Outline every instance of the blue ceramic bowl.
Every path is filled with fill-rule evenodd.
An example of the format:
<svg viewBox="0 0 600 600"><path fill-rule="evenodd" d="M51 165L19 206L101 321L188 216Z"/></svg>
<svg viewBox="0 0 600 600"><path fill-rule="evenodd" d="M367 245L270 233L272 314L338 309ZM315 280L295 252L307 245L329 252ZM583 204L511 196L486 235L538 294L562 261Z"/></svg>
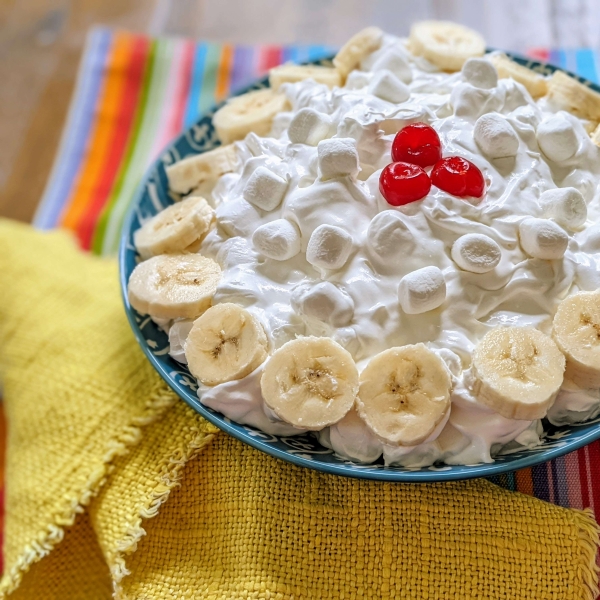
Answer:
<svg viewBox="0 0 600 600"><path fill-rule="evenodd" d="M542 445L536 448L498 457L494 463L463 466L433 466L419 469L387 466L380 464L365 465L352 462L321 446L311 434L288 437L270 435L250 426L238 424L202 404L197 395L197 385L187 368L173 360L168 354L169 346L167 336L146 316L142 316L131 307L127 298L127 281L136 264L136 253L132 239L141 222L173 202L168 189L165 167L191 154L204 152L219 145L212 122L215 108L177 138L163 153L159 160L152 166L139 186L123 230L119 257L121 289L126 312L133 331L145 355L161 376L180 398L209 421L227 433L257 449L294 464L332 474L368 479L401 482L434 482L491 476L539 464L575 450L600 438L600 418L581 425L556 428L546 423L547 434ZM557 67L518 57L512 57L520 63L542 73L553 73ZM269 86L266 78L238 93ZM579 78L583 82L599 92L599 87Z"/></svg>

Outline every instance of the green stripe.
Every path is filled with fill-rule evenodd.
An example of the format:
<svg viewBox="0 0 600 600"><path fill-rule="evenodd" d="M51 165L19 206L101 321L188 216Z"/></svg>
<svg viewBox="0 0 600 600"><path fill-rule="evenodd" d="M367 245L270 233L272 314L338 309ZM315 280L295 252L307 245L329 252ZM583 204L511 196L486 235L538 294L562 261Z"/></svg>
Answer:
<svg viewBox="0 0 600 600"><path fill-rule="evenodd" d="M100 253L106 255L114 254L118 249L124 218L132 202L136 188L150 162L154 157L150 156L156 136L161 127L162 107L164 103L174 51L175 44L174 40L158 40L153 45L152 59L145 84L140 113L140 118L135 130L128 159L122 166L123 177L106 212L102 230L98 232L98 242L94 241L94 249L98 248Z"/></svg>
<svg viewBox="0 0 600 600"><path fill-rule="evenodd" d="M199 114L202 115L213 107L215 103L215 95L217 80L217 76L222 54L220 45L216 44L209 44L205 64L202 84L200 92L199 109Z"/></svg>

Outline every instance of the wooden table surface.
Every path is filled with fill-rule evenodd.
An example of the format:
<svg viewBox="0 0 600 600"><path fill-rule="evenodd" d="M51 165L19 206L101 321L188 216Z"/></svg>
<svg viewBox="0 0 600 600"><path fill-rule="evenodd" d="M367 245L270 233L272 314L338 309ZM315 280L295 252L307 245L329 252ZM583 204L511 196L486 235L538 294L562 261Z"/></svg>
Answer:
<svg viewBox="0 0 600 600"><path fill-rule="evenodd" d="M361 0L0 0L0 181L0 215L26 221L31 219L44 189L59 141L88 28L98 24L146 32L151 35L183 35L215 41L242 43L281 43L304 42L341 44L354 32L367 24L376 24L393 33L406 34L412 21L427 18L455 19L481 31L490 45L522 52L529 47L572 46L600 47L600 2L596 0L372 0L368 2Z"/></svg>

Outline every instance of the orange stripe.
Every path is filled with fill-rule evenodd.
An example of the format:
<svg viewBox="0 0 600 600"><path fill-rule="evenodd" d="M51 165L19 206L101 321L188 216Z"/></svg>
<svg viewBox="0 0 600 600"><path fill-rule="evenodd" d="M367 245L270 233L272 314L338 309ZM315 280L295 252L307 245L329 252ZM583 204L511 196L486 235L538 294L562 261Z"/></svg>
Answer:
<svg viewBox="0 0 600 600"><path fill-rule="evenodd" d="M526 468L528 469L523 469L515 473L517 486L517 490L522 493L527 494L533 496L534 494L532 475L532 472L530 468Z"/></svg>
<svg viewBox="0 0 600 600"><path fill-rule="evenodd" d="M119 115L122 105L122 97L127 83L128 63L133 50L135 37L126 33L118 33L115 37L114 43L106 69L106 82L97 107L93 132L88 142L87 155L78 175L78 179L70 198L61 217L61 225L70 229L75 230L87 207L97 185L103 174L103 168L107 155L112 151L110 143L113 137L113 128L119 124Z"/></svg>
<svg viewBox="0 0 600 600"><path fill-rule="evenodd" d="M217 102L224 100L229 94L230 75L232 68L234 56L234 49L232 45L223 45L221 52L221 58L218 69L215 93L215 98Z"/></svg>

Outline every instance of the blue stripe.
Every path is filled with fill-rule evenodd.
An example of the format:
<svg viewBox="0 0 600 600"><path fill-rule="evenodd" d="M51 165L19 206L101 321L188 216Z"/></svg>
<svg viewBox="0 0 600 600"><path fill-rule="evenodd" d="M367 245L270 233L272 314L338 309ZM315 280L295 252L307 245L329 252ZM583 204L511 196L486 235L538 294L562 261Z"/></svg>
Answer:
<svg viewBox="0 0 600 600"><path fill-rule="evenodd" d="M300 62L298 57L299 55L297 47L291 46L286 46L282 48L282 63L291 62Z"/></svg>
<svg viewBox="0 0 600 600"><path fill-rule="evenodd" d="M550 50L550 63L551 63L562 68L566 68L566 55L564 51L560 50Z"/></svg>
<svg viewBox="0 0 600 600"><path fill-rule="evenodd" d="M66 204L81 162L92 124L101 82L103 81L107 56L109 51L112 35L108 29L96 28L90 33L78 77L78 84L72 100L68 118L54 167L33 221L34 226L41 229L49 229L56 226L63 208Z"/></svg>
<svg viewBox="0 0 600 600"><path fill-rule="evenodd" d="M590 49L582 49L576 51L576 71L579 75L592 82L598 83L598 79L595 58L593 51Z"/></svg>
<svg viewBox="0 0 600 600"><path fill-rule="evenodd" d="M309 52L308 53L309 57L308 59L312 61L314 60L318 60L330 57L331 55L335 53L334 49L328 46L320 45L316 45L309 48Z"/></svg>
<svg viewBox="0 0 600 600"><path fill-rule="evenodd" d="M202 83L204 72L205 61L208 50L207 44L199 44L196 49L194 57L191 82L190 87L190 93L185 111L184 124L185 129L191 127L197 120L199 113L200 98L202 89Z"/></svg>

